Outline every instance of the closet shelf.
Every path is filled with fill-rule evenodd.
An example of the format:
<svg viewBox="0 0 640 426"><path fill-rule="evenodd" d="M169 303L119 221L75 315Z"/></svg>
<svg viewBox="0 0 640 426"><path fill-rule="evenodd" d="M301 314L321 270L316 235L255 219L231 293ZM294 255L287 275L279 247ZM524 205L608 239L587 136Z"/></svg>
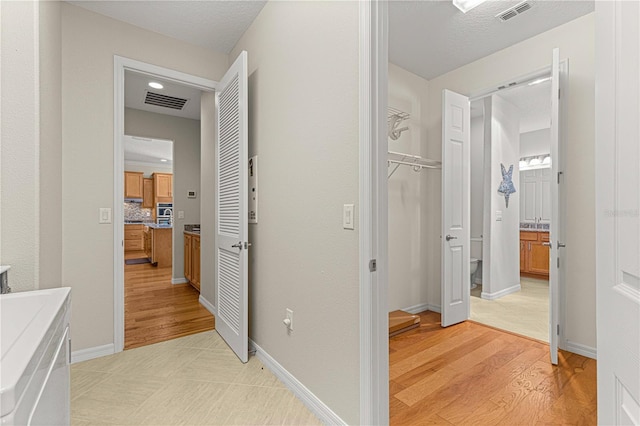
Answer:
<svg viewBox="0 0 640 426"><path fill-rule="evenodd" d="M443 164L439 161L430 159L415 155L390 151L388 153L388 166L392 169L388 174L389 179L401 165L409 166L413 168L414 171L418 172L424 169L441 169Z"/></svg>

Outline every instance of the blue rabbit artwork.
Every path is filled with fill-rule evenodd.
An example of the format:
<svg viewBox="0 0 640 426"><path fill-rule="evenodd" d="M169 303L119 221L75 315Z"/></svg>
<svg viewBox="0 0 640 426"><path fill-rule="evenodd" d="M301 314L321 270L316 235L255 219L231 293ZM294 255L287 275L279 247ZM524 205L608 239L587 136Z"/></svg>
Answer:
<svg viewBox="0 0 640 426"><path fill-rule="evenodd" d="M516 192L515 186L512 181L513 165L510 166L508 171L506 170L504 165L501 163L502 180L498 189L498 192L504 195L507 209L509 205L509 198L511 194Z"/></svg>

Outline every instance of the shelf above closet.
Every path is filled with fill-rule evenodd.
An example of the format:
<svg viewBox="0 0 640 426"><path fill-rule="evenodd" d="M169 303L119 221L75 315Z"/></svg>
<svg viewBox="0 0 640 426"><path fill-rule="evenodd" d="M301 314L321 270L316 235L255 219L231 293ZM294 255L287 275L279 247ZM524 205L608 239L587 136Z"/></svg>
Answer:
<svg viewBox="0 0 640 426"><path fill-rule="evenodd" d="M391 151L388 151L388 165L391 169L388 175L389 179L393 175L398 168L403 165L412 167L414 171L418 172L424 169L441 169L443 164L439 161L430 159L415 155Z"/></svg>

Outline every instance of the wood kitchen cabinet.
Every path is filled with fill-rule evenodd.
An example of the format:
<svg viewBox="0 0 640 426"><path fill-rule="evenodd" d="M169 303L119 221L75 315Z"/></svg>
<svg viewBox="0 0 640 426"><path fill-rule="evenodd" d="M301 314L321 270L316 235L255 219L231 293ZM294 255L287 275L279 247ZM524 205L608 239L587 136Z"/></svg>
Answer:
<svg viewBox="0 0 640 426"><path fill-rule="evenodd" d="M520 231L520 272L523 274L529 274L548 279L549 273L549 247L542 244L549 242L549 232L542 232Z"/></svg>
<svg viewBox="0 0 640 426"><path fill-rule="evenodd" d="M195 234L184 233L184 276L196 290L200 291L200 236Z"/></svg>
<svg viewBox="0 0 640 426"><path fill-rule="evenodd" d="M153 182L155 203L166 203L173 202L172 181L172 174L164 173L153 173Z"/></svg>
<svg viewBox="0 0 640 426"><path fill-rule="evenodd" d="M132 198L143 199L143 173L139 172L125 172L125 179L124 198Z"/></svg>
<svg viewBox="0 0 640 426"><path fill-rule="evenodd" d="M141 224L125 224L124 241L124 248L125 252L127 251L144 250L144 226Z"/></svg>
<svg viewBox="0 0 640 426"><path fill-rule="evenodd" d="M143 197L142 208L154 208L154 193L153 178L143 178Z"/></svg>
<svg viewBox="0 0 640 426"><path fill-rule="evenodd" d="M150 259L151 259L151 229L145 225L143 233L144 247L145 256Z"/></svg>
<svg viewBox="0 0 640 426"><path fill-rule="evenodd" d="M149 227L150 237L150 256L149 256L151 263L159 267L168 267L172 266L172 228L153 228Z"/></svg>

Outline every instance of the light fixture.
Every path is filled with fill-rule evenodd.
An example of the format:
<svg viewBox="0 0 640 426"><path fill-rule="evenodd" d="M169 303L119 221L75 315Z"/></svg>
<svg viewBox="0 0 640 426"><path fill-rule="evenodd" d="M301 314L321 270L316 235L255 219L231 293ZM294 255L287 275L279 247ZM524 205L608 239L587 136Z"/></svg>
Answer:
<svg viewBox="0 0 640 426"><path fill-rule="evenodd" d="M159 160L162 162L167 162L168 160L163 158Z"/></svg>
<svg viewBox="0 0 640 426"><path fill-rule="evenodd" d="M537 157L533 157L535 158L531 158L530 162L529 160L529 165L532 166L540 165L543 162Z"/></svg>
<svg viewBox="0 0 640 426"><path fill-rule="evenodd" d="M149 82L148 84L151 88L158 89L163 89L164 86L161 84L157 82Z"/></svg>
<svg viewBox="0 0 640 426"><path fill-rule="evenodd" d="M523 168L527 166L528 165L527 161L523 160L520 160L519 163L519 168Z"/></svg>
<svg viewBox="0 0 640 426"><path fill-rule="evenodd" d="M452 0L454 6L464 13L465 13L474 8L485 2L487 0Z"/></svg>
<svg viewBox="0 0 640 426"><path fill-rule="evenodd" d="M550 164L551 162L551 158L548 154L547 156L545 156L542 162L544 164Z"/></svg>
<svg viewBox="0 0 640 426"><path fill-rule="evenodd" d="M543 83L548 81L552 78L551 77L547 77L545 78L541 78L533 81L528 84L528 86L531 86Z"/></svg>

